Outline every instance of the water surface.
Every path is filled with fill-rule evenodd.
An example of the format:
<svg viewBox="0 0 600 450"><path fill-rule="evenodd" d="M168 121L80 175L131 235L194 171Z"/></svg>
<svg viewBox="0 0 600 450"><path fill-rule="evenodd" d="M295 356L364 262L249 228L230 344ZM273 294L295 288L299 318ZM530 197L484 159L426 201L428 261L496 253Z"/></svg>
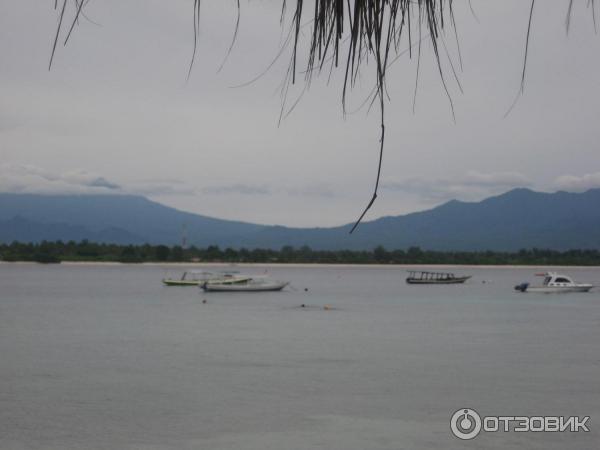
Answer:
<svg viewBox="0 0 600 450"><path fill-rule="evenodd" d="M475 275L467 284L454 286L406 286L406 269L395 267L251 267L238 270L289 280L293 286L280 293L202 293L196 288L162 287L160 278L177 273L180 268L142 265L56 265L0 264L0 449L166 449L325 449L330 450L476 448L507 449L588 449L600 447L600 289L587 294L542 295L514 293L513 285L531 279L536 269L452 269L456 272ZM484 433L472 441L461 441L450 435L449 417L461 407L472 407L484 415L590 415L590 433ZM565 271L581 281L600 284L600 269L570 269Z"/></svg>

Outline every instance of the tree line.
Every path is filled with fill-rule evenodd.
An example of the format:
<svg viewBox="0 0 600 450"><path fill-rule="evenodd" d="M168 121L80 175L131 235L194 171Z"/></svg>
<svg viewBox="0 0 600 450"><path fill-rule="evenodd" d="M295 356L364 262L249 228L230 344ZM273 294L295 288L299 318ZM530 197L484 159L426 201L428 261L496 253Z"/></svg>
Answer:
<svg viewBox="0 0 600 450"><path fill-rule="evenodd" d="M16 242L0 244L0 259L4 261L27 261L45 263L58 263L62 261L109 262L139 263L146 262L215 262L238 263L315 263L338 264L453 264L476 265L572 265L591 266L600 265L600 250L576 250L560 251L545 249L523 249L516 252L481 251L444 251L424 250L418 247L411 247L407 249L388 250L381 246L366 251L344 250L314 250L307 246L297 248L285 246L278 250L266 249L227 248L223 249L217 246L209 246L205 248L158 245L123 245L91 242L84 240L80 242L44 241L37 243L24 243Z"/></svg>

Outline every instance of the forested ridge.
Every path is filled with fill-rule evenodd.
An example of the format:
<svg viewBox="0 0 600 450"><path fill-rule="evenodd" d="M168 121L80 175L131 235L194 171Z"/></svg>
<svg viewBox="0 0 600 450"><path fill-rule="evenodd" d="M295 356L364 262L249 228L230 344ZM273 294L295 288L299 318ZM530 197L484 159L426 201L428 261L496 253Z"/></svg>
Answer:
<svg viewBox="0 0 600 450"><path fill-rule="evenodd" d="M123 245L96 243L84 241L25 243L15 242L8 244L0 244L0 259L7 262L26 261L46 263L57 263L63 261L140 263L147 262L206 262L247 263L310 263L333 264L453 264L476 265L572 265L591 266L600 265L600 250L577 250L560 251L540 249L523 249L517 252L480 251L475 252L422 250L418 247L390 250L380 246L368 251L338 250L334 251L314 250L307 246L296 248L286 245L279 250L261 249L238 249L209 246L205 248L157 245Z"/></svg>

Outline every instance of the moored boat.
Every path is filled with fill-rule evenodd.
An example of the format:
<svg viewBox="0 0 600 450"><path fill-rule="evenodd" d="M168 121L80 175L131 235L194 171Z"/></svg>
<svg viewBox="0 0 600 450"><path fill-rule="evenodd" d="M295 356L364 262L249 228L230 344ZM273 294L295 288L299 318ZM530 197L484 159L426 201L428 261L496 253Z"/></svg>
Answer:
<svg viewBox="0 0 600 450"><path fill-rule="evenodd" d="M273 280L248 278L248 279L242 281L230 282L208 281L200 285L201 288L208 292L256 292L279 291L289 284L288 282L277 281Z"/></svg>
<svg viewBox="0 0 600 450"><path fill-rule="evenodd" d="M231 272L214 273L203 271L185 271L180 278L165 278L161 281L168 286L197 286L209 281L222 282L231 282L244 281L249 279L249 277L244 276Z"/></svg>
<svg viewBox="0 0 600 450"><path fill-rule="evenodd" d="M406 279L407 284L461 284L472 277L470 276L455 276L453 273L443 272L415 271L409 271L409 275Z"/></svg>
<svg viewBox="0 0 600 450"><path fill-rule="evenodd" d="M544 280L541 286L531 286L526 282L515 286L515 290L522 292L545 293L560 293L583 292L589 292L594 286L588 283L578 283L568 276L552 272L546 272L548 273L535 274L539 276L544 276Z"/></svg>

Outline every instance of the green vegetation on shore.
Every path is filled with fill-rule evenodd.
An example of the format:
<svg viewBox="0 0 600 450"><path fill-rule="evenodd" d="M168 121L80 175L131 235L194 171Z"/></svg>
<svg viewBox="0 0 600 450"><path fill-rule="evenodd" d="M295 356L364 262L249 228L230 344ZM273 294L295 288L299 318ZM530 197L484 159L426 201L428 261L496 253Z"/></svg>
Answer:
<svg viewBox="0 0 600 450"><path fill-rule="evenodd" d="M221 249L215 245L204 248L155 245L142 245L138 246L94 243L85 240L80 242L53 242L0 244L0 259L4 261L29 261L47 263L57 263L63 261L140 263L145 262L216 262L239 263L312 263L335 264L453 264L476 265L569 265L592 266L600 265L600 250L571 250L562 252L551 250L533 249L510 252L483 251L477 252L445 251L433 251L412 247L406 250L387 250L381 246L369 251L340 250L336 251L313 250L306 246L295 248L286 245L279 250L259 249Z"/></svg>

